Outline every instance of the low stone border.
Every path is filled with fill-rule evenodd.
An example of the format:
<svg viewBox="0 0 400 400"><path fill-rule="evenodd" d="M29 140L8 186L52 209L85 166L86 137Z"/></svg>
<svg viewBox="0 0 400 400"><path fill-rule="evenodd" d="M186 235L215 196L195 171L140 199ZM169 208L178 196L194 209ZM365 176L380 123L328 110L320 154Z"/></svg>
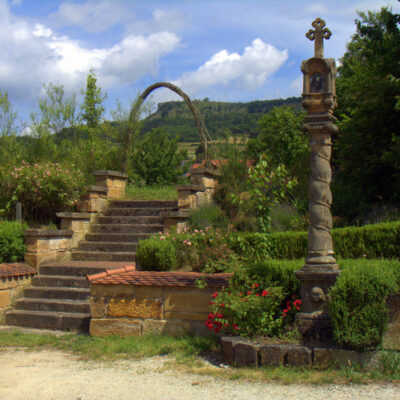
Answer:
<svg viewBox="0 0 400 400"><path fill-rule="evenodd" d="M61 229L73 231L73 235L70 244L72 248L77 248L80 241L84 239L86 234L90 231L90 225L95 218L95 214L86 212L60 212L56 213L57 217L61 219Z"/></svg>
<svg viewBox="0 0 400 400"><path fill-rule="evenodd" d="M280 344L263 344L255 343L240 337L221 337L222 362L226 364L241 367L252 366L250 367L265 366L316 366L325 368L332 365L343 366L348 366L356 363L366 365L370 364L376 359L377 351L358 352L353 350L319 347L310 348L306 346L286 343Z"/></svg>

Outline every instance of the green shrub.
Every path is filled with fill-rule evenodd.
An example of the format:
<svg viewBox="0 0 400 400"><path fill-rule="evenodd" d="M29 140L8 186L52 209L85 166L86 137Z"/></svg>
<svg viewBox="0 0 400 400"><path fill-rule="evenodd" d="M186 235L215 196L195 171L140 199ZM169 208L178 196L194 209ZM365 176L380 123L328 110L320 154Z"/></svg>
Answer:
<svg viewBox="0 0 400 400"><path fill-rule="evenodd" d="M0 262L13 262L23 260L25 252L26 251L24 241L23 232L26 228L25 225L18 222L0 222Z"/></svg>
<svg viewBox="0 0 400 400"><path fill-rule="evenodd" d="M158 238L152 238L140 241L136 253L136 259L139 267L143 270L147 270L164 271L176 269L176 253L175 248L172 243L165 239L165 235Z"/></svg>
<svg viewBox="0 0 400 400"><path fill-rule="evenodd" d="M333 328L334 339L340 344L356 350L366 350L375 348L380 344L388 319L388 312L386 304L386 297L389 293L398 291L399 273L398 263L393 262L390 266L378 262L370 263L367 269L365 263L355 260L346 266L330 291L331 299L329 305L329 310Z"/></svg>
<svg viewBox="0 0 400 400"><path fill-rule="evenodd" d="M227 228L229 221L225 214L218 206L209 204L211 205L205 205L195 210L191 211L188 222L190 229L204 230L209 227L214 228Z"/></svg>
<svg viewBox="0 0 400 400"><path fill-rule="evenodd" d="M247 336L261 335L266 336L276 336L282 333L286 314L281 310L281 305L285 296L281 287L265 288L256 284L243 289L237 289L229 288L213 294L213 301L210 302L210 312L207 320L205 324L207 328L217 333L221 330L228 333L232 333Z"/></svg>
<svg viewBox="0 0 400 400"><path fill-rule="evenodd" d="M362 227L351 227L332 229L332 235L335 254L341 258L395 258L400 256L400 221L385 223L373 225L366 225ZM240 256L257 258L258 252L262 258L283 259L297 259L306 257L308 240L307 232L277 232L269 234L255 233L239 233L230 235L229 242L229 247Z"/></svg>
<svg viewBox="0 0 400 400"><path fill-rule="evenodd" d="M41 222L47 222L53 220L56 212L71 209L75 206L79 199L85 185L84 175L73 166L62 165L56 163L30 164L22 162L21 166L10 169L6 169L0 170L0 212L7 216L11 216L14 212L16 202L21 202L23 215L25 220Z"/></svg>

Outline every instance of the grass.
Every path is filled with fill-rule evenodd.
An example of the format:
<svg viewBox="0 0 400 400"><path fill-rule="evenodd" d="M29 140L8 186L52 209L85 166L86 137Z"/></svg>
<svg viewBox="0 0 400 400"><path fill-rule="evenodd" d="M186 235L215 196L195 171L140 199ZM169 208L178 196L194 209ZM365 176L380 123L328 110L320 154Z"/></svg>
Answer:
<svg viewBox="0 0 400 400"><path fill-rule="evenodd" d="M157 185L151 186L138 186L130 185L126 187L125 196L125 200L177 200L178 194L175 186L161 186Z"/></svg>
<svg viewBox="0 0 400 400"><path fill-rule="evenodd" d="M200 356L206 352L211 353L216 357L218 349L217 340L214 336L200 337L192 337L188 336L177 338L166 336L148 335L140 337L123 337L112 336L104 338L97 338L84 335L68 334L57 336L50 334L35 334L16 332L0 332L0 351L10 347L24 348L28 350L39 350L43 349L65 351L79 356L83 360L94 360L99 362L112 361L124 359L138 359L161 355L170 355L171 360L167 367L186 372L229 380L252 382L279 382L285 384L347 384L351 383L362 384L377 382L385 382L400 383L400 355L394 352L382 352L380 364L374 369L367 370L357 365L337 369L331 368L323 370L314 368L272 367L250 368L222 368L204 361Z"/></svg>

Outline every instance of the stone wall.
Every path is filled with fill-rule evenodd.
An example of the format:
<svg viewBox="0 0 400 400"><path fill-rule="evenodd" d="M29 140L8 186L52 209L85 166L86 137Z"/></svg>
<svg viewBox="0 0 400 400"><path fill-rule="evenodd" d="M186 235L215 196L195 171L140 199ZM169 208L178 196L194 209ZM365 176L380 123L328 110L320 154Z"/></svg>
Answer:
<svg viewBox="0 0 400 400"><path fill-rule="evenodd" d="M5 324L5 312L14 306L15 300L23 296L23 289L31 284L31 279L37 272L31 267L25 264L0 264L0 324Z"/></svg>
<svg viewBox="0 0 400 400"><path fill-rule="evenodd" d="M150 332L170 334L176 336L184 335L186 333L204 334L206 330L203 322L207 319L212 289L204 289L181 287L134 286L130 285L102 285L93 284L91 288L90 306L91 312L90 335L95 336L105 336L113 334L121 336L130 335L139 336Z"/></svg>

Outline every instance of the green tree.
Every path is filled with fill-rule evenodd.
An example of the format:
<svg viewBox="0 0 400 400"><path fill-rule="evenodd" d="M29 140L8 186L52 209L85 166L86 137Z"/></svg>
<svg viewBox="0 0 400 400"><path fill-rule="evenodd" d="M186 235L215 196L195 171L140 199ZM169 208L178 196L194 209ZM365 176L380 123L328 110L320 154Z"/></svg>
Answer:
<svg viewBox="0 0 400 400"><path fill-rule="evenodd" d="M86 87L86 91L83 92L84 96L84 101L81 108L82 109L81 114L82 119L90 129L98 129L102 121L104 112L104 108L103 103L106 97L106 94L101 92L103 91L97 85L97 78L94 70L95 69L91 68L87 77Z"/></svg>
<svg viewBox="0 0 400 400"><path fill-rule="evenodd" d="M341 65L338 70L337 91L339 104L336 113L339 118L339 133L335 141L334 152L334 162L338 167L333 186L334 198L333 206L337 214L351 218L357 216L363 209L362 205L383 202L400 202L400 113L397 107L400 92L399 88L400 66L399 62L400 46L399 14L394 14L389 8L382 8L380 12L359 13L360 18L355 21L357 29L341 61Z"/></svg>
<svg viewBox="0 0 400 400"><path fill-rule="evenodd" d="M20 146L17 140L18 127L17 126L17 113L13 111L11 103L8 97L8 92L0 89L0 165L11 165L21 157L20 150Z"/></svg>
<svg viewBox="0 0 400 400"><path fill-rule="evenodd" d="M171 139L168 136L162 129L154 129L143 136L139 142L135 145L130 162L131 169L130 174L137 182L149 185L154 184L172 184L177 182L178 177L182 176L187 170L187 166L184 162L186 156L186 151L178 150L177 140Z"/></svg>
<svg viewBox="0 0 400 400"><path fill-rule="evenodd" d="M293 199L298 207L303 211L307 208L308 198L309 162L309 156L310 152L308 142L309 140L308 135L303 129L304 117L305 113L301 111L297 111L291 106L275 107L260 119L258 124L259 128L259 133L257 137L248 141L247 148L250 158L257 159L263 154L266 155L272 166L277 167L282 163L289 174L300 183L292 193Z"/></svg>

